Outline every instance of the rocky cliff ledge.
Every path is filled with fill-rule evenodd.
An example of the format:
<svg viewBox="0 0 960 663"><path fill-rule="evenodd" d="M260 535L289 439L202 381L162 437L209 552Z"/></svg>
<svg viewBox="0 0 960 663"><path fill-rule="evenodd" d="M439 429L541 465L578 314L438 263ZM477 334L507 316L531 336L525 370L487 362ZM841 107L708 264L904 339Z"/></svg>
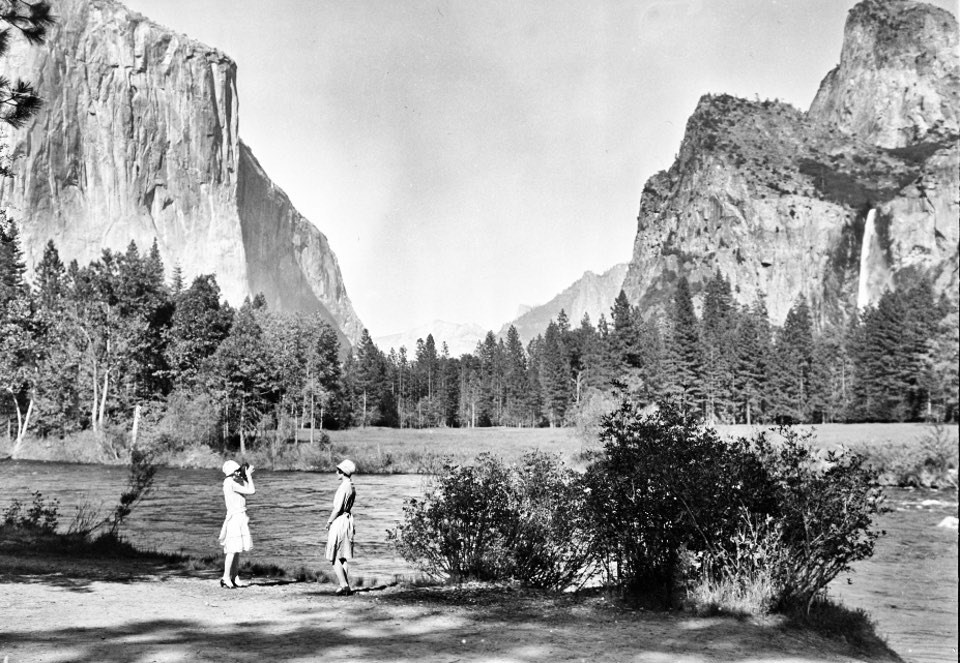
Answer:
<svg viewBox="0 0 960 663"><path fill-rule="evenodd" d="M820 320L841 320L858 308L875 302L885 289L898 287L924 274L934 281L937 290L957 299L960 234L960 143L958 139L957 111L960 94L956 18L941 9L907 0L866 0L850 10L840 64L825 79L808 113L778 102L751 102L724 95L703 97L689 120L678 157L670 169L652 176L643 189L633 256L623 288L647 313L661 309L670 298L676 278L687 276L694 293L718 269L730 279L737 300L747 304L762 294L774 321L781 322L799 294L807 296Z"/></svg>
<svg viewBox="0 0 960 663"><path fill-rule="evenodd" d="M237 306L245 296L263 291L273 309L322 313L353 343L363 328L348 299L336 258L323 234L296 211L285 194L273 184L239 137L235 63L224 54L157 25L112 0L64 0L56 4L58 23L46 46L32 47L20 43L0 66L2 73L35 81L44 100L44 107L28 126L7 136L15 177L3 183L0 200L21 225L24 254L29 268L40 259L45 243L52 238L64 258L85 263L99 256L102 248L124 249L132 239L144 250L156 239L168 270L179 265L187 282L200 273L215 273L225 297Z"/></svg>

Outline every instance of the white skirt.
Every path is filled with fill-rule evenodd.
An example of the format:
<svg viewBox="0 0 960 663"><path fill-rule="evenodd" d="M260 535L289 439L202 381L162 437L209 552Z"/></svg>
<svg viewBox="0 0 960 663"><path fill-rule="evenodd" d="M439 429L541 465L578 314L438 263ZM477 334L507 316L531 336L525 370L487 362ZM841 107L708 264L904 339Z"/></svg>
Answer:
<svg viewBox="0 0 960 663"><path fill-rule="evenodd" d="M245 512L241 512L227 515L220 532L219 539L220 544L224 549L224 553L239 553L248 551L252 549L252 539L249 527L249 518Z"/></svg>
<svg viewBox="0 0 960 663"><path fill-rule="evenodd" d="M338 559L348 560L353 558L354 524L352 514L346 513L337 517L330 526L325 554L325 558L330 562L334 562Z"/></svg>

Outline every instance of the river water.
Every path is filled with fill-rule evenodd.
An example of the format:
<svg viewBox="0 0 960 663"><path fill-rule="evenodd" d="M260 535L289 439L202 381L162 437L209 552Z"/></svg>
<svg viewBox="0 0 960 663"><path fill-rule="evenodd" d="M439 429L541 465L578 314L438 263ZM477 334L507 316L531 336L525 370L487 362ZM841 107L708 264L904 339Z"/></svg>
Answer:
<svg viewBox="0 0 960 663"><path fill-rule="evenodd" d="M880 539L873 557L856 565L855 572L836 579L829 592L848 606L866 609L891 647L910 663L958 661L958 531L937 526L946 516L957 516L956 492L888 490L888 505L894 510L880 517L878 525L888 533ZM257 494L247 501L255 548L246 558L292 569L303 567L329 573L328 565L321 559L327 517L338 482L334 473L257 471ZM200 556L221 554L216 540L223 519L222 476L217 470L163 469L158 472L153 491L134 512L124 532L127 539L142 548ZM423 477L416 475L359 475L354 480L358 495L354 510L357 532L357 557L351 564L351 576L367 586L417 574L413 568L395 555L385 533L401 517L404 499L421 494ZM0 512L15 498L29 503L33 490L60 501L61 525L69 524L78 505L87 504L107 512L114 506L127 481L127 468L0 460Z"/></svg>

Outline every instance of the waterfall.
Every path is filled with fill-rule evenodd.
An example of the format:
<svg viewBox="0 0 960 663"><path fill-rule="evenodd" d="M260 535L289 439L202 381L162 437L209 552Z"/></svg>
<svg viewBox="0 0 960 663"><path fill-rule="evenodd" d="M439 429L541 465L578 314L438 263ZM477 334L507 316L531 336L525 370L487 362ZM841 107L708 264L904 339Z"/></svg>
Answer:
<svg viewBox="0 0 960 663"><path fill-rule="evenodd" d="M870 209L867 216L864 228L860 255L859 276L857 302L858 310L861 310L870 304L870 295L868 285L869 275L870 255L876 234L875 221L876 209Z"/></svg>

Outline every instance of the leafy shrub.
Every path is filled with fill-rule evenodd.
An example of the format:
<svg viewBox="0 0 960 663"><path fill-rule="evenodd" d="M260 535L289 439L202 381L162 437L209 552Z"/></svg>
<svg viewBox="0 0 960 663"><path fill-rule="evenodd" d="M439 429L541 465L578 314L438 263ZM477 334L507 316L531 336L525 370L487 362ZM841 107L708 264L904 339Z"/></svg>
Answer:
<svg viewBox="0 0 960 663"><path fill-rule="evenodd" d="M812 434L784 428L781 432L784 441L772 445L761 432L754 440L754 447L765 468L775 495L774 517L778 528L781 553L777 561L777 572L782 588L780 604L798 603L809 606L828 584L854 562L871 557L879 532L871 529L873 518L883 510L883 494L877 483L877 472L866 465L864 457L848 450L815 451L810 442Z"/></svg>
<svg viewBox="0 0 960 663"><path fill-rule="evenodd" d="M588 571L589 550L583 519L585 496L579 475L564 466L558 457L541 452L532 452L524 456L520 464L511 468L512 482L511 487L513 531L507 533L505 545L512 559L511 578L535 587L561 589L580 583Z"/></svg>
<svg viewBox="0 0 960 663"><path fill-rule="evenodd" d="M589 552L583 535L582 516L583 491L577 474L563 466L558 458L537 451L526 455L518 465L508 466L490 454L479 455L474 465L446 467L435 479L431 490L422 498L413 498L405 501L403 522L387 533L402 556L433 577L456 580L515 580L534 587L564 588L580 581L586 573Z"/></svg>
<svg viewBox="0 0 960 663"><path fill-rule="evenodd" d="M39 533L55 533L59 522L59 501L55 498L45 499L40 491L34 491L32 503L28 507L18 499L14 499L4 512L2 521L4 526Z"/></svg>
<svg viewBox="0 0 960 663"><path fill-rule="evenodd" d="M751 440L725 441L694 418L666 405L653 415L641 416L635 405L626 401L603 422L604 455L588 468L585 480L590 492L587 502L591 544L608 581L632 596L659 605L671 605L683 596L698 609L756 613L798 605L809 606L830 582L854 562L871 556L878 533L871 528L873 518L883 507L876 472L867 467L862 456L845 450L816 452L809 443L811 436L786 428L780 431L781 440L774 444L762 432Z"/></svg>
<svg viewBox="0 0 960 663"><path fill-rule="evenodd" d="M601 435L605 453L586 470L585 483L588 488L587 509L591 525L591 546L608 581L622 588L629 596L642 597L653 605L668 605L674 601L680 570L680 551L701 552L731 539L741 507L763 512L769 500L760 463L744 441L730 444L722 440L714 429L705 427L693 417L667 405L645 417L626 399L619 408L604 419Z"/></svg>
<svg viewBox="0 0 960 663"><path fill-rule="evenodd" d="M499 459L489 454L481 454L474 465L449 467L435 479L433 490L422 498L410 498L403 504L404 520L396 529L388 531L388 538L394 542L400 555L431 576L461 581L470 579L495 580L505 577L507 566L503 547L504 531L509 529L508 520L512 517L506 497L509 493L509 474Z"/></svg>

